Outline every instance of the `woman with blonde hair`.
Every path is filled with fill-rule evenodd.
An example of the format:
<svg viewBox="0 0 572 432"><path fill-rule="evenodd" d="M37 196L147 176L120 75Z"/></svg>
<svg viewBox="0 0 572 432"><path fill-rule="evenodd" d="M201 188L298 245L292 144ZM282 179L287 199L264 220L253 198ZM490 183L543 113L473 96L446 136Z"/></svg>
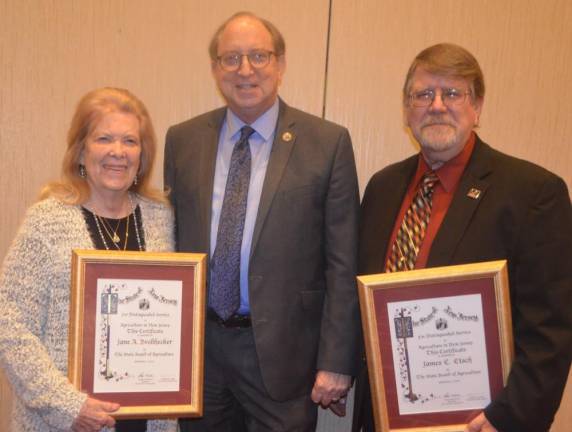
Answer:
<svg viewBox="0 0 572 432"><path fill-rule="evenodd" d="M156 151L156 138L148 112L142 102L127 90L115 88L101 88L88 93L79 102L71 123L60 181L51 183L42 189L39 201L30 207L5 259L0 277L0 363L15 393L12 427L14 431L57 431L92 432L116 425L112 415L120 405L89 397L72 386L67 377L69 311L72 249L94 249L152 251L157 252L174 250L173 233L173 214L163 193L149 185ZM176 431L176 421L143 421L137 423L117 421L117 430Z"/></svg>

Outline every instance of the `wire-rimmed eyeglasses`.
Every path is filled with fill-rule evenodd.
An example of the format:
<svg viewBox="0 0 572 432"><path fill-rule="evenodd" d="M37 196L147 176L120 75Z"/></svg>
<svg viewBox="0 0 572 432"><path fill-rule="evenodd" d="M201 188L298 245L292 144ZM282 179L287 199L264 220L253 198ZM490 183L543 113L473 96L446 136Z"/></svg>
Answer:
<svg viewBox="0 0 572 432"><path fill-rule="evenodd" d="M471 91L467 90L463 91L455 88L443 88L439 89L426 89L409 93L409 104L413 107L424 108L430 106L434 101L437 94L436 90L440 90L440 95L442 103L449 108L459 106L463 104L471 93Z"/></svg>

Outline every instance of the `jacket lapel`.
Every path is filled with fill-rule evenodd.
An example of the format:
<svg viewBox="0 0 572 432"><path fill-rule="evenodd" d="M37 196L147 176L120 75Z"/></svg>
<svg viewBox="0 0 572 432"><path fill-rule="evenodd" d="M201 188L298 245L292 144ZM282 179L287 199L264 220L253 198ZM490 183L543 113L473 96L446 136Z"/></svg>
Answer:
<svg viewBox="0 0 572 432"><path fill-rule="evenodd" d="M461 178L460 183L441 226L433 242L428 260L427 267L443 266L451 263L458 246L462 239L464 234L489 187L489 183L486 179L492 168L487 152L487 146L478 138L470 160Z"/></svg>
<svg viewBox="0 0 572 432"><path fill-rule="evenodd" d="M291 153L293 147L297 139L295 128L295 121L290 114L288 106L280 99L278 122L269 159L262 191L252 240L250 256L252 256L258 241L265 221Z"/></svg>
<svg viewBox="0 0 572 432"><path fill-rule="evenodd" d="M374 252L375 255L371 264L375 263L376 269L371 268L367 271L384 272L386 254L394 227L404 198L418 163L418 154L403 161L396 168L396 173L392 176L391 185L385 189L384 196L379 198L379 203L377 204L379 211L376 217L378 220L377 225L380 231L374 236L377 240L374 248L366 253Z"/></svg>
<svg viewBox="0 0 572 432"><path fill-rule="evenodd" d="M201 243L205 245L205 250L210 250L210 225L212 209L212 196L214 184L214 177L217 151L220 132L226 113L226 108L222 108L212 112L207 124L208 127L204 129L204 135L200 138L202 147L198 168L200 175L199 197L200 219L197 229L199 229L203 238Z"/></svg>

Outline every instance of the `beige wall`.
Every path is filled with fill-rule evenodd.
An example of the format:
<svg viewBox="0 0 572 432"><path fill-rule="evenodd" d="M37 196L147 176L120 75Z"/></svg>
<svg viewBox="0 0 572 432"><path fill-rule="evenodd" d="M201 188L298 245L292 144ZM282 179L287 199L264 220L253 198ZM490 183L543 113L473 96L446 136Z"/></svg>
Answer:
<svg viewBox="0 0 572 432"><path fill-rule="evenodd" d="M288 103L319 115L325 108L326 117L348 126L352 133L362 189L373 172L416 151L402 128L400 97L402 81L409 62L420 49L440 41L452 41L468 47L479 60L485 73L487 93L480 133L484 139L503 151L534 161L560 174L572 187L572 151L566 140L572 135L572 61L568 52L572 43L572 2L565 0L483 0L475 1L461 0L292 0L285 2L222 0L0 0L0 194L5 202L0 213L0 259L3 258L25 209L34 199L41 184L58 175L67 129L77 99L89 89L105 85L128 87L145 101L154 119L160 144L167 126L222 104L210 77L206 45L218 22L237 10L250 9L274 21L287 39L288 69L281 94ZM552 431L565 432L572 426L572 391L569 387L563 409ZM0 383L0 431L7 430L7 388ZM321 417L320 430L348 430L347 422L338 422L329 417ZM162 158L159 154L155 180L160 186Z"/></svg>
<svg viewBox="0 0 572 432"><path fill-rule="evenodd" d="M356 2L334 1L326 111L326 116L349 127L354 140L362 188L373 172L388 164L412 154L415 150L402 128L401 89L410 62L421 49L438 42L449 41L465 46L476 56L484 72L487 90L479 134L483 139L502 151L533 161L557 173L572 186L572 149L569 143L572 129L572 60L569 53L572 45L572 3L568 0L481 0L477 1L437 0L429 1L370 0Z"/></svg>

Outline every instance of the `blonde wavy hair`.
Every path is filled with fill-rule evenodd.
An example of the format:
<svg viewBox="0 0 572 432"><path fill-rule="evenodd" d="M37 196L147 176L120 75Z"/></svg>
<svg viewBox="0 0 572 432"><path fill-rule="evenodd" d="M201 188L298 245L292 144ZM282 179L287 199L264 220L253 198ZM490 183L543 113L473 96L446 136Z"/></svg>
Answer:
<svg viewBox="0 0 572 432"><path fill-rule="evenodd" d="M73 205L83 204L90 197L90 188L86 180L80 176L79 168L80 164L80 159L88 137L102 118L108 113L117 112L132 114L136 116L139 122L140 128L141 153L139 170L137 174L137 184L133 184L129 189L141 196L157 202L167 203L165 192L151 186L150 180L155 158L157 145L155 132L148 112L143 103L134 95L126 89L106 87L91 91L81 98L76 108L67 137L67 147L62 164L61 180L50 183L43 187L39 195L40 200L52 196L65 203Z"/></svg>

